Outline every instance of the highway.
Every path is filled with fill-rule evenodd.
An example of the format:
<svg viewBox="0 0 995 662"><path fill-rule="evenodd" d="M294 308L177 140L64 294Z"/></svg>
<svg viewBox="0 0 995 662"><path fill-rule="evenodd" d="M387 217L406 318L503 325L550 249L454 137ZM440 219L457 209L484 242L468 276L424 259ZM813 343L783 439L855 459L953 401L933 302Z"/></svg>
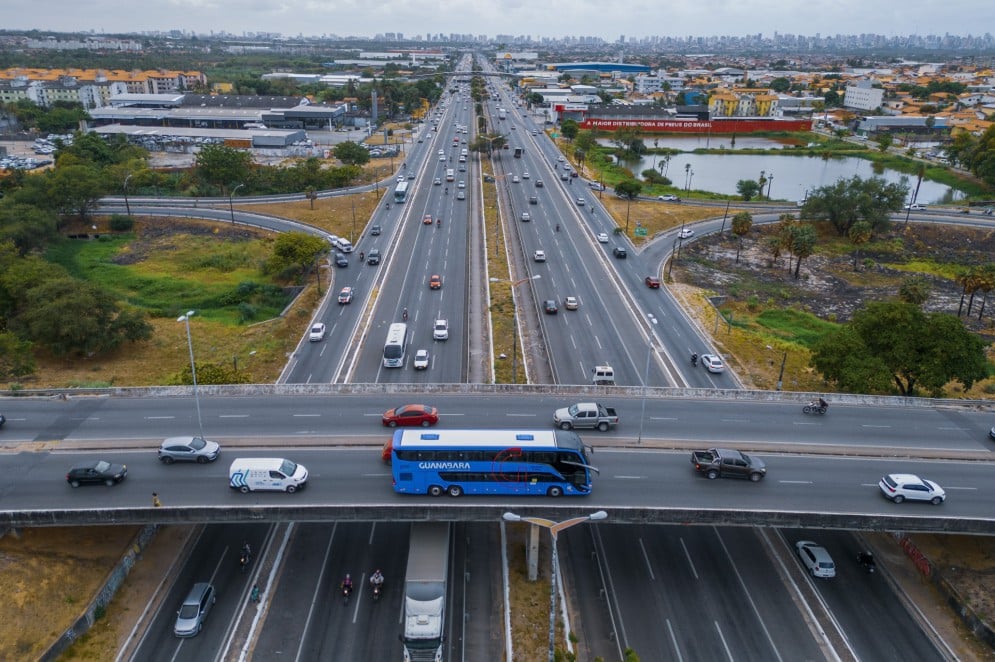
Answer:
<svg viewBox="0 0 995 662"><path fill-rule="evenodd" d="M355 301L340 307L332 298L315 316L331 330L324 343L302 342L281 378L287 390L237 395L200 391L206 434L225 445L221 460L210 466L162 466L151 451L163 437L195 430L194 403L190 397L29 399L7 401L1 465L11 479L0 486L4 517L16 518L21 510L69 513L79 508L116 521L241 521L204 528L134 659L221 659L238 641L235 630L253 582L277 576L256 652L270 659L399 659L398 623L404 562L408 519L432 517L460 519L450 578L484 575L485 581L453 582L446 660L498 659L502 652L487 621L495 619L497 522L504 505L485 498L433 499L396 496L376 448L390 435L378 422L384 408L419 400L441 407L444 427L549 427L552 409L589 396L524 391L463 393L433 385L467 383L474 343L469 313L484 289L483 275L469 270L467 256L481 245L477 158L468 158L467 201L430 182L458 164L455 124L473 127L471 103L445 102L438 131L408 152L407 165L415 174L413 193L403 205L381 203L374 217L384 233L360 238L347 268L337 270L335 289L355 287ZM891 589L875 588L844 563L858 546L850 532L650 525L646 522L687 524L693 512L704 522L824 526L844 528L991 527L991 466L987 460L990 413L955 406L904 408L887 401L835 400L829 417L803 417L798 401L701 390L672 397L650 388L646 393L605 396L622 414L623 426L607 434L583 433L600 471L592 497L580 500L515 499L515 512L566 515L604 507L615 524L590 525L562 537L561 550L589 653L614 657L630 645L645 659L819 659L828 646L798 605L818 598L856 659L942 659L903 610L893 610ZM619 261L610 249L627 241L620 235L598 243L597 232L610 232L606 213L580 179L561 180L557 148L503 97L511 146L527 146L520 160L505 150L497 161L500 202L522 268L537 306L549 298L561 304L558 315L537 314L556 384L589 384L592 365L611 363L619 384L736 389L736 377L689 370L684 357L707 346L666 291L644 287L643 277L658 274L663 241ZM312 473L309 487L296 494L239 494L227 488L227 465L232 457L279 455L304 463ZM691 471L684 448L732 443L757 448L771 471L764 482L705 481ZM219 589L218 603L202 636L184 642L171 637L172 614L191 583L207 576ZM922 472L947 488L950 500L938 507L884 502L875 484L883 472ZM68 464L93 454L129 464L129 478L117 487L69 489L63 477ZM835 581L811 584L793 555L793 541L819 535L842 567ZM384 370L380 360L386 328L407 307L413 342L404 369ZM374 566L389 577L385 597L375 606L363 590L344 605L334 588L347 571L361 588ZM239 574L233 552L244 537L281 560L275 568ZM416 348L429 348L433 361L425 373L415 373L409 361ZM890 610L886 637L877 637L866 611ZM450 340L431 341L432 321L449 319ZM379 267L359 263L358 254L376 248L386 257ZM238 220L285 229L280 220L239 214ZM259 521L294 518L286 539L274 534L279 527ZM330 392L324 385L358 383L382 386ZM154 488L163 496L163 508L152 512L147 499ZM196 211L198 215L228 221L229 211ZM563 297L578 296L580 310L563 310ZM443 275L443 289L428 290L429 275ZM424 214L443 218L442 227L421 224ZM833 457L844 446L868 457ZM546 263L531 260L536 249L547 251Z"/></svg>

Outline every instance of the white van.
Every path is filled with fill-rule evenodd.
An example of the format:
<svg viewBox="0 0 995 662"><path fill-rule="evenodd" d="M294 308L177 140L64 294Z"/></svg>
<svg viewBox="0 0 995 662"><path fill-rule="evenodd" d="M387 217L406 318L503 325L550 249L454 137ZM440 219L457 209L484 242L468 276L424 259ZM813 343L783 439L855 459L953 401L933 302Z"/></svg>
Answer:
<svg viewBox="0 0 995 662"><path fill-rule="evenodd" d="M354 248L350 241L344 238L340 237L334 241L334 245L340 252L345 253L349 253L353 252Z"/></svg>
<svg viewBox="0 0 995 662"><path fill-rule="evenodd" d="M243 493L260 490L281 491L292 493L305 487L308 476L308 472L304 466L287 459L277 458L236 458L231 464L229 470L229 484L232 489L237 489Z"/></svg>

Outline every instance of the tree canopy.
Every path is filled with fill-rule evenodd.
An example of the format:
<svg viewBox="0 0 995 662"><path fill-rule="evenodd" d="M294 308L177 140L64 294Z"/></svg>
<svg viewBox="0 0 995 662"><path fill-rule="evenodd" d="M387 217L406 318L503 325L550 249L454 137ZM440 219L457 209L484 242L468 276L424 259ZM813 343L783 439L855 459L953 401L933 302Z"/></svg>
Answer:
<svg viewBox="0 0 995 662"><path fill-rule="evenodd" d="M295 276L300 280L321 254L327 251L329 247L326 241L314 235L300 232L287 232L279 235L274 242L273 250L266 264L267 272L272 273L277 273L287 277Z"/></svg>
<svg viewBox="0 0 995 662"><path fill-rule="evenodd" d="M845 392L886 393L896 390L903 396L916 396L923 390L933 396L941 396L944 385L954 379L968 388L987 375L983 341L968 331L955 316L941 313L925 313L915 304L903 302L873 302L857 312L850 323L820 340L813 348L812 365Z"/></svg>
<svg viewBox="0 0 995 662"><path fill-rule="evenodd" d="M829 221L840 236L847 236L852 226L861 221L866 221L874 231L885 231L890 223L890 214L900 211L909 190L908 182L904 178L898 183L890 184L878 176L866 179L856 176L849 179L841 179L833 184L821 187L810 192L802 210L802 217Z"/></svg>
<svg viewBox="0 0 995 662"><path fill-rule="evenodd" d="M363 165L369 162L370 158L369 151L362 146L352 141L347 141L337 144L333 151L334 155L345 165Z"/></svg>
<svg viewBox="0 0 995 662"><path fill-rule="evenodd" d="M203 146L196 156L196 166L198 176L209 184L218 188L222 195L227 195L229 188L245 182L249 178L252 165L252 155L247 151L216 144Z"/></svg>

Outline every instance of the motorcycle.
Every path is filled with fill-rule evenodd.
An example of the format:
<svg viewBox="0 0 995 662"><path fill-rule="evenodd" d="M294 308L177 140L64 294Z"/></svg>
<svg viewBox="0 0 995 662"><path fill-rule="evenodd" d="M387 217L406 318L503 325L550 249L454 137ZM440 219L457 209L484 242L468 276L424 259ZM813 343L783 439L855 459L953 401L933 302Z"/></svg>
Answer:
<svg viewBox="0 0 995 662"><path fill-rule="evenodd" d="M817 402L811 402L803 407L803 413L808 414L822 415L826 414L828 410L828 406L824 406Z"/></svg>
<svg viewBox="0 0 995 662"><path fill-rule="evenodd" d="M696 354L692 354L691 357L691 361L692 367L697 367L698 361L698 355Z"/></svg>
<svg viewBox="0 0 995 662"><path fill-rule="evenodd" d="M351 596L353 590L352 586L342 586L342 593L343 603L346 604L348 603Z"/></svg>
<svg viewBox="0 0 995 662"><path fill-rule="evenodd" d="M382 584L378 584L374 583L372 586L372 597L373 601L377 601L380 599L382 592Z"/></svg>
<svg viewBox="0 0 995 662"><path fill-rule="evenodd" d="M857 561L868 574L873 574L876 569L876 564L873 555L869 552L862 552L857 555Z"/></svg>
<svg viewBox="0 0 995 662"><path fill-rule="evenodd" d="M240 555L239 563L240 565L240 570L244 573L247 569L251 560L251 554L247 553L243 551Z"/></svg>

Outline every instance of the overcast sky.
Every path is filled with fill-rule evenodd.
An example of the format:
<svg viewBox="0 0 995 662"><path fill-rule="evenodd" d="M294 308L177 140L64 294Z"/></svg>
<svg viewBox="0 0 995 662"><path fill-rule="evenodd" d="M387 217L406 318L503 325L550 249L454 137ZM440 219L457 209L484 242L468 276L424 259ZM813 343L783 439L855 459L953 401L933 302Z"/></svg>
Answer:
<svg viewBox="0 0 995 662"><path fill-rule="evenodd" d="M510 34L545 37L598 36L612 41L621 36L699 36L785 33L815 35L876 33L888 36L941 34L978 35L995 29L995 3L990 0L827 0L626 0L397 0L386 2L357 0L2 0L2 28L108 32L163 31L177 29L205 34L223 31L239 35L249 32L279 32L286 36L308 35L372 36L380 32L402 32L407 38L430 33Z"/></svg>

